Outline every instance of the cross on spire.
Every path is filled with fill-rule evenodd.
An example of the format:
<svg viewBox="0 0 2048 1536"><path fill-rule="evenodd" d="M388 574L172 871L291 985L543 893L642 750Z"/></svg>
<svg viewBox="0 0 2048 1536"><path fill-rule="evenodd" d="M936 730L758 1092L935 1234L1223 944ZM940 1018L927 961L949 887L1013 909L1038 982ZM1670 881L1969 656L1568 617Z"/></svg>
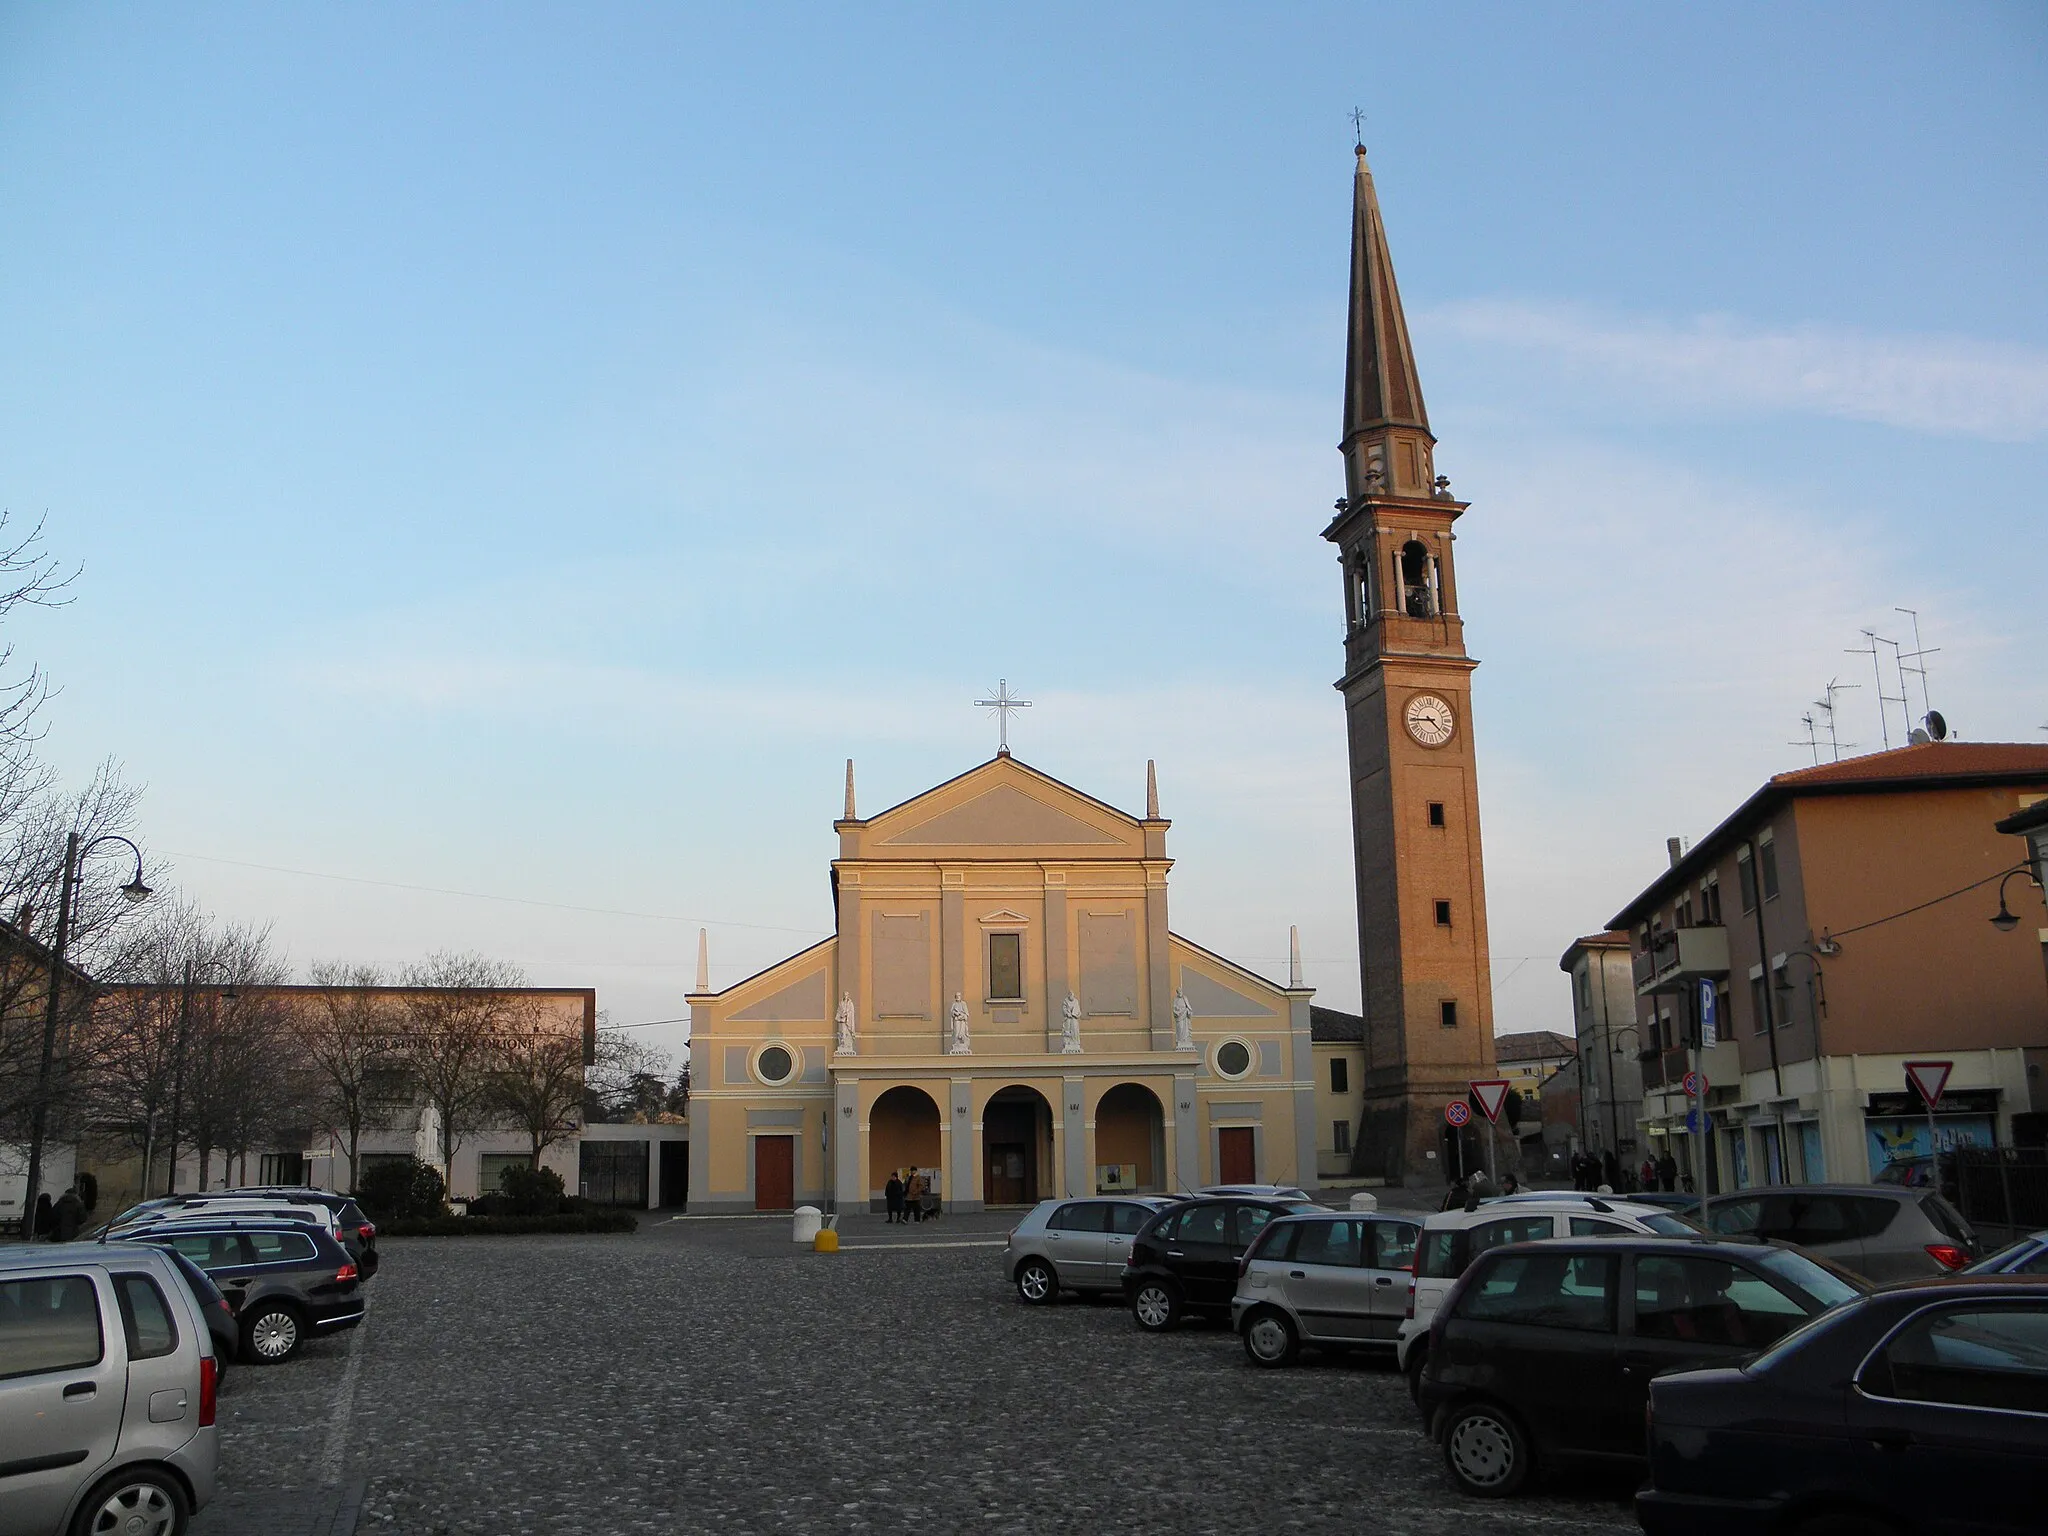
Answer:
<svg viewBox="0 0 2048 1536"><path fill-rule="evenodd" d="M1362 147L1363 139L1362 123L1367 119L1361 108L1354 107L1349 116L1354 125L1355 142Z"/></svg>
<svg viewBox="0 0 2048 1536"><path fill-rule="evenodd" d="M1007 741L1007 724L1009 712L1031 707L1031 701L1021 699L1009 694L1006 679L1000 679L998 687L990 698L974 701L976 706L992 710L997 714L999 721L999 756L1008 756L1010 751Z"/></svg>

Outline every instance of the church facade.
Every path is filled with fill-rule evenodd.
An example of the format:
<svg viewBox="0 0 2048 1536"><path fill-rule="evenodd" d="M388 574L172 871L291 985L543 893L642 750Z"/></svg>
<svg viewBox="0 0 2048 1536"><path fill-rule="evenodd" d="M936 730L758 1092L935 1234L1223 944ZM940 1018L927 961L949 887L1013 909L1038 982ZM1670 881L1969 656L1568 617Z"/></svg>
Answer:
<svg viewBox="0 0 2048 1536"><path fill-rule="evenodd" d="M807 1202L849 1210L879 1208L891 1170L921 1168L948 1209L971 1210L1102 1191L1173 1192L1221 1182L1313 1183L1318 1170L1309 988L1277 984L1170 931L1167 834L1148 767L1147 814L1135 817L1018 761L1005 750L989 762L868 819L856 815L851 764L831 875L836 931L827 939L722 991L709 991L703 966L691 997L690 1207L697 1212L776 1210Z"/></svg>

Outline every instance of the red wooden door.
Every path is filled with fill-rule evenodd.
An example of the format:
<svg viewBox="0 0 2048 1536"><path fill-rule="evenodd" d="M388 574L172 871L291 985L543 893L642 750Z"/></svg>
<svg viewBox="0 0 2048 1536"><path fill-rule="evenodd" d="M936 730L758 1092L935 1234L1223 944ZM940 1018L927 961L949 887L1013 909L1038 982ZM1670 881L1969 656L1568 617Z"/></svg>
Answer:
<svg viewBox="0 0 2048 1536"><path fill-rule="evenodd" d="M1256 1181L1254 1129L1247 1127L1230 1127L1218 1129L1218 1182L1225 1184L1248 1184Z"/></svg>
<svg viewBox="0 0 2048 1536"><path fill-rule="evenodd" d="M793 1207L794 1171L794 1138L783 1136L756 1136L754 1140L756 1209L765 1211L786 1210Z"/></svg>

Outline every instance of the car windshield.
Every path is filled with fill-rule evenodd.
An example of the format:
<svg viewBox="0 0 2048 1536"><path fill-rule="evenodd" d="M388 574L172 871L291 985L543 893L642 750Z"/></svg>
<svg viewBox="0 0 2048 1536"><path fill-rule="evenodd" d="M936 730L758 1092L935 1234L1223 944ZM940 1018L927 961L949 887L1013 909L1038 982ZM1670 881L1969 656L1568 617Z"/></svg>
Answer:
<svg viewBox="0 0 2048 1536"><path fill-rule="evenodd" d="M1751 1359L1741 1364L1745 1373L1769 1370L1776 1362L1803 1345L1809 1335L1851 1315L1868 1301L1868 1297L1854 1296L1852 1300L1812 1316Z"/></svg>
<svg viewBox="0 0 2048 1536"><path fill-rule="evenodd" d="M2039 1240L2038 1235L2022 1238L1992 1253L1961 1270L1965 1274L1998 1272L2008 1261L2033 1248Z"/></svg>
<svg viewBox="0 0 2048 1536"><path fill-rule="evenodd" d="M1667 1213L1660 1212L1653 1214L1639 1214L1634 1217L1646 1230L1664 1236L1699 1236L1702 1229L1695 1224L1682 1218Z"/></svg>
<svg viewBox="0 0 2048 1536"><path fill-rule="evenodd" d="M1787 1282L1824 1308L1832 1308L1862 1295L1865 1289L1844 1271L1823 1263L1808 1255L1786 1248L1774 1248L1756 1254L1756 1262L1775 1277Z"/></svg>

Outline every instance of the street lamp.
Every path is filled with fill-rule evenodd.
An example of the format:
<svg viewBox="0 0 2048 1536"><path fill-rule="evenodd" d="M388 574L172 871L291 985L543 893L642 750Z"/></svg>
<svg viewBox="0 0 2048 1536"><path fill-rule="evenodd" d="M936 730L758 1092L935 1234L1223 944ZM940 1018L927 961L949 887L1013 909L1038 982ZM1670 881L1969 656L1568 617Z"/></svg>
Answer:
<svg viewBox="0 0 2048 1536"><path fill-rule="evenodd" d="M119 888L128 901L139 904L153 893L144 881L141 849L131 840L118 834L101 834L81 847L78 833L68 833L60 885L58 919L51 955L42 1045L33 1108L22 1221L22 1236L32 1241L49 1107L49 1087L59 1023L61 984L78 871L84 857L103 842L117 842L127 847L136 859L133 879Z"/></svg>
<svg viewBox="0 0 2048 1536"><path fill-rule="evenodd" d="M175 1051L173 1087L168 1138L167 1178L164 1192L167 1197L176 1193L176 1160L179 1137L183 1075L190 1018L195 982L195 961L188 956L184 967L178 1028ZM237 995L231 984L222 988L219 996L224 1001L234 1001ZM209 967L218 963L218 957L210 957L206 963Z"/></svg>
<svg viewBox="0 0 2048 1536"><path fill-rule="evenodd" d="M1998 888L1998 913L1988 920L2001 932L2009 932L2018 926L2020 919L2008 909L2005 895L2006 887L2013 877L2031 873L2026 865L2022 865L2005 873Z"/></svg>

